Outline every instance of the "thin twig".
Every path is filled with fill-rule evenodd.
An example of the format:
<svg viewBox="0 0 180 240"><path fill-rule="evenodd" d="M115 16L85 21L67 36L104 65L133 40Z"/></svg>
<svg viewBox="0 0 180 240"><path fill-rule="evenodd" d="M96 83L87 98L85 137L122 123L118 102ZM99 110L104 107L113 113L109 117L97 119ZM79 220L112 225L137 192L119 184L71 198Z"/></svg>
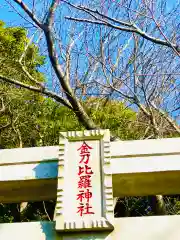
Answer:
<svg viewBox="0 0 180 240"><path fill-rule="evenodd" d="M50 222L51 221L52 221L47 211L44 200L43 203L44 210Z"/></svg>
<svg viewBox="0 0 180 240"><path fill-rule="evenodd" d="M0 75L0 79L8 83L10 83L21 87L35 92L41 93L45 95L54 99L70 109L72 109L72 107L70 103L68 101L57 94L48 90L45 88L38 88L21 82L13 79L11 78L6 77L2 75Z"/></svg>

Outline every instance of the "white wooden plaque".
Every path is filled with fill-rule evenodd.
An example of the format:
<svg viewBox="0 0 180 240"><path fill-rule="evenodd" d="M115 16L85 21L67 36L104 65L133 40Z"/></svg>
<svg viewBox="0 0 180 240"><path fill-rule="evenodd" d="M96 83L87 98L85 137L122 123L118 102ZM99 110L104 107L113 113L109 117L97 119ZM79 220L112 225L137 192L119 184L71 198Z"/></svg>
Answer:
<svg viewBox="0 0 180 240"><path fill-rule="evenodd" d="M77 131L60 133L60 146L58 170L57 202L55 211L56 231L82 231L109 230L113 229L113 220L114 216L113 207L112 176L110 166L110 135L109 130L93 130L89 131L85 130L86 131Z"/></svg>

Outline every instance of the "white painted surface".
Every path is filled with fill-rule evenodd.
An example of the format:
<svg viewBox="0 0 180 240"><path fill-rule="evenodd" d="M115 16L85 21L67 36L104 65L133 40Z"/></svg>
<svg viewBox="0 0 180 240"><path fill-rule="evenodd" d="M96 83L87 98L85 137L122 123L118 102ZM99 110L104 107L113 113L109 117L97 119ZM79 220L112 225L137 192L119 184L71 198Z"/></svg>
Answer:
<svg viewBox="0 0 180 240"><path fill-rule="evenodd" d="M175 171L180 171L180 155L162 156L150 156L142 157L120 158L111 158L111 169L112 175L118 174L131 173L148 173L152 172ZM7 165L0 166L0 181L21 180L30 180L50 178L57 178L57 164L58 160L54 161L45 161L45 163L42 159L40 163L21 164Z"/></svg>
<svg viewBox="0 0 180 240"><path fill-rule="evenodd" d="M111 143L111 169L113 177L113 188L128 189L132 188L132 193L140 192L141 186L146 187L150 194L157 189L163 188L164 195L167 188L176 190L179 189L180 175L180 138L174 138L172 139L166 139L134 141L123 141ZM38 222L28 223L0 224L0 239L27 240L73 240L71 239L87 240L91 239L98 240L106 239L107 240L132 240L136 239L141 240L176 240L180 239L180 216L163 216L159 217L149 217L123 218L115 219L115 230L111 233L102 233L96 234L92 233L86 234L78 233L73 235L69 235L55 234L54 223ZM42 188L44 187L44 182L39 180L46 179L57 179L58 146L54 147L45 147L18 149L0 150L0 181L2 182L0 186L0 194L2 195L4 191L14 192L13 187L17 190L16 181L18 180L27 183L28 192L31 196L31 191L28 187L31 181L24 180L34 180L34 187L37 185L41 188L41 184L37 183L42 182ZM157 173L161 179L161 184L154 184L154 173ZM9 184L9 191L5 183L11 180L15 180ZM174 181L172 186L168 184L168 180ZM54 182L54 188L56 188L56 182ZM22 194L20 188L18 194ZM129 176L127 179L125 176Z"/></svg>
<svg viewBox="0 0 180 240"><path fill-rule="evenodd" d="M138 157L124 158L115 158L111 159L111 166L112 174L132 173L143 173L152 172L171 171L179 171L180 169L180 154L179 155L175 155L155 156Z"/></svg>
<svg viewBox="0 0 180 240"><path fill-rule="evenodd" d="M179 240L180 238L180 216L156 216L152 217L146 217L124 218L120 218L116 219L115 224L115 228L114 232L111 233L107 239L110 240Z"/></svg>
<svg viewBox="0 0 180 240"><path fill-rule="evenodd" d="M150 194L172 194L179 193L180 171L180 138L174 138L170 139L133 141L122 141L111 143L111 170L113 181L113 185L114 197L123 196L129 192L129 196L138 195L140 196ZM17 185L14 181L22 181L24 185L23 191L31 185L29 180L33 180L36 182L30 187L38 185L37 190L38 192L40 187L44 188L44 182L38 180L53 179L55 180L50 185L54 193L56 188L57 170L59 147L57 146L53 146L49 147L37 147L33 148L11 149L0 150L0 181L2 182L0 186L0 200L4 202L4 193L9 195L8 201L14 197L12 193L19 194L19 198L21 199L21 189L17 189ZM47 188L46 200L47 199L49 188ZM3 184L12 180L11 184ZM142 189L146 189L150 192L145 191ZM24 194L23 192L22 199L24 199ZM29 198L31 196L31 192L28 197ZM51 192L51 199L52 197L52 190ZM11 189L13 190L11 194Z"/></svg>
<svg viewBox="0 0 180 240"><path fill-rule="evenodd" d="M88 146L93 148L89 150L90 156L88 164L86 164L90 169L87 171L94 171L90 178L90 185L93 187L86 187L86 188L82 187L78 189L78 183L80 180L80 176L89 175L85 173L85 166L84 161L80 164L81 157L79 155L79 151L77 151L81 146L83 142L81 141L77 141L75 142L68 142L68 152L65 158L65 175L64 198L64 209L63 216L66 222L71 222L77 220L77 221L83 219L84 220L88 220L93 218L98 219L101 217L101 201L102 203L101 194L101 183L100 162L99 141L86 141ZM77 212L80 205L80 200L76 200L78 195L81 191L87 192L87 189L92 193L92 198L89 199L89 205L92 207L88 210L91 212L94 212L94 214L80 216ZM83 169L84 173L78 176L78 169L79 165ZM87 200L83 194L84 197L82 202L85 209ZM82 212L86 212L85 210ZM85 159L86 161L86 156Z"/></svg>
<svg viewBox="0 0 180 240"><path fill-rule="evenodd" d="M158 154L163 155L169 154L173 155L173 154L177 155L180 154L180 138L169 138L165 139L154 139L144 140L124 141L110 142L111 154L112 158L123 156L138 155L154 155ZM47 147L40 147L26 148L6 149L0 150L0 165L9 164L13 164L34 162L51 161L58 159L58 154L59 146L49 146Z"/></svg>
<svg viewBox="0 0 180 240"><path fill-rule="evenodd" d="M164 155L169 154L180 154L180 138L167 138L163 139L153 139L143 140L123 141L111 142L111 155L112 157L136 155L153 155L160 154Z"/></svg>
<svg viewBox="0 0 180 240"><path fill-rule="evenodd" d="M57 166L58 164L59 163L51 161L53 162L45 162L30 164L24 164L12 165L8 165L0 166L0 181L10 181L17 180L15 181L22 180L32 180L37 179L56 178L57 176L57 170L58 172Z"/></svg>
<svg viewBox="0 0 180 240"><path fill-rule="evenodd" d="M0 165L6 165L22 163L28 163L33 162L31 163L46 161L51 161L56 160L58 159L59 147L60 146L50 146L46 147L38 147L26 148L22 148L6 149L0 150Z"/></svg>
<svg viewBox="0 0 180 240"><path fill-rule="evenodd" d="M72 239L81 240L143 240L180 240L180 216L159 216L155 217L145 217L125 218L121 218L115 219L115 230L110 233L82 233L82 232L70 235L68 233L64 237L61 232L56 234L54 227L54 222L40 222L18 223L4 224L0 224L0 239L5 240L5 239L12 240L10 239L17 240L74 240Z"/></svg>
<svg viewBox="0 0 180 240"><path fill-rule="evenodd" d="M24 223L18 223L0 224L0 239L5 240L55 240L56 238L56 233L54 229L54 223L46 222L26 222Z"/></svg>

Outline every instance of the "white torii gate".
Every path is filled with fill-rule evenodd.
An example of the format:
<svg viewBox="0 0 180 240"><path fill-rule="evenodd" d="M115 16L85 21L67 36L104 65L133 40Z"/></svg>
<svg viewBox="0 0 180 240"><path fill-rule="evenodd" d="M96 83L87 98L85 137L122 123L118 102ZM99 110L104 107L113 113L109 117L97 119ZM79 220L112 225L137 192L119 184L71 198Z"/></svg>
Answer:
<svg viewBox="0 0 180 240"><path fill-rule="evenodd" d="M113 198L127 196L141 196L163 194L175 194L180 193L180 138L109 142L109 130L74 132L61 133L60 146L0 150L0 202L7 203L16 202L49 200L57 198L55 213L53 222L38 222L18 223L0 224L0 239L35 240L62 240L78 239L87 240L91 239L96 240L110 239L132 240L136 239L141 240L154 240L158 239L169 240L180 239L180 216L164 216L144 217L114 218L113 213Z"/></svg>

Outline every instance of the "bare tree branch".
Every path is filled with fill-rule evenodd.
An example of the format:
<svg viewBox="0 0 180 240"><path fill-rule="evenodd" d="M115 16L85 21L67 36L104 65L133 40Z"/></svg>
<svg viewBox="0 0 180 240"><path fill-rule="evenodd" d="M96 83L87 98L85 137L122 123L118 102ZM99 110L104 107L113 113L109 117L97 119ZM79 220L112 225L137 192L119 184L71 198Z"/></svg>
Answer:
<svg viewBox="0 0 180 240"><path fill-rule="evenodd" d="M155 110L161 114L167 121L174 130L179 134L180 134L180 127L176 125L176 123L166 114L168 113L166 113L162 110L158 108L157 109L157 105L156 107L155 104L151 102L151 104Z"/></svg>
<svg viewBox="0 0 180 240"><path fill-rule="evenodd" d="M16 126L15 125L16 122L18 118L18 115L17 118L13 121L12 122L12 127L14 131L17 135L19 140L19 148L22 148L23 147L23 143L21 133L18 127Z"/></svg>
<svg viewBox="0 0 180 240"><path fill-rule="evenodd" d="M54 17L57 6L58 8L59 0L52 0L52 2L48 13L46 21L46 25L50 28L52 27L54 21Z"/></svg>
<svg viewBox="0 0 180 240"><path fill-rule="evenodd" d="M43 203L43 207L45 212L47 216L49 221L52 221L47 211L44 200Z"/></svg>
<svg viewBox="0 0 180 240"><path fill-rule="evenodd" d="M156 26L159 30L159 31L166 41L166 42L170 44L175 53L180 57L180 51L177 51L177 50L169 40L163 32L160 26L160 25L155 18L153 12L149 6L148 6L144 0L143 1L144 3L148 9L151 15L152 19L156 25Z"/></svg>
<svg viewBox="0 0 180 240"><path fill-rule="evenodd" d="M42 24L33 13L28 7L22 0L14 0L14 2L18 4L25 12L30 17L33 22L35 22L35 23L38 27L42 28Z"/></svg>
<svg viewBox="0 0 180 240"><path fill-rule="evenodd" d="M68 101L57 94L48 90L44 88L39 88L23 83L8 77L6 77L2 75L0 75L0 79L8 83L10 83L32 91L35 92L41 93L47 96L52 98L53 99L54 99L70 109L72 109L72 107Z"/></svg>
<svg viewBox="0 0 180 240"><path fill-rule="evenodd" d="M0 98L2 103L2 109L0 111L0 115L6 114L9 118L10 119L5 125L1 126L0 127L0 132L5 129L11 126L13 122L13 115L11 111L10 112L10 108L7 109L7 108L4 103L3 98Z"/></svg>
<svg viewBox="0 0 180 240"><path fill-rule="evenodd" d="M0 110L0 114L1 116L4 112L5 114L6 108L4 102L3 97L0 97L1 105L2 106Z"/></svg>
<svg viewBox="0 0 180 240"><path fill-rule="evenodd" d="M108 27L109 27L119 30L129 32L135 32L135 29L133 28L127 28L119 26L117 26L108 22L104 20L99 19L97 20L83 19L71 17L66 16L65 18L69 20L80 22L93 23L91 24L102 25Z"/></svg>
<svg viewBox="0 0 180 240"><path fill-rule="evenodd" d="M79 10L84 11L88 14L94 17L96 20L85 19L70 17L66 17L67 19L79 22L83 22L95 24L113 28L119 30L127 32L137 33L137 34L150 41L157 44L166 46L176 50L179 54L180 52L180 46L177 45L170 42L166 40L166 41L154 37L141 30L135 23L130 23L119 20L117 20L113 18L107 17L107 16L89 8L81 6L76 6L66 1L63 1L75 8ZM128 26L127 28L116 25L109 22L110 21L116 23L124 26ZM102 18L98 18L97 16L98 15ZM105 19L110 20L108 21L105 20Z"/></svg>
<svg viewBox="0 0 180 240"><path fill-rule="evenodd" d="M13 5L14 4L10 4L12 3L8 0L4 0L7 2L7 5L8 3L10 7L23 19L33 26L36 27L36 25L32 22L30 21L21 14Z"/></svg>
<svg viewBox="0 0 180 240"><path fill-rule="evenodd" d="M44 87L43 83L42 83L37 80L27 71L26 67L21 64L23 63L20 63L21 68L23 71L31 81L39 86L39 87L44 88Z"/></svg>
<svg viewBox="0 0 180 240"><path fill-rule="evenodd" d="M66 77L59 63L56 51L55 50L53 31L52 27L54 19L54 13L59 3L60 2L56 0L52 0L52 3L48 12L47 17L45 24L43 24L36 18L28 7L21 1L23 0L14 0L28 15L44 32L46 40L48 51L49 56L52 66L61 85L73 109L73 110L78 118L84 125L87 129L93 129L97 128L97 127L92 120L85 111L84 109L74 94L68 82L67 75ZM28 86L28 88L26 84L26 88L30 89L34 89L34 91L42 91L37 88L31 87L33 86ZM47 96L47 90L42 90L45 91ZM69 106L66 101L66 106ZM60 100L61 100L62 103L62 97ZM12 79L11 82L13 82ZM51 94L52 96L52 91Z"/></svg>

